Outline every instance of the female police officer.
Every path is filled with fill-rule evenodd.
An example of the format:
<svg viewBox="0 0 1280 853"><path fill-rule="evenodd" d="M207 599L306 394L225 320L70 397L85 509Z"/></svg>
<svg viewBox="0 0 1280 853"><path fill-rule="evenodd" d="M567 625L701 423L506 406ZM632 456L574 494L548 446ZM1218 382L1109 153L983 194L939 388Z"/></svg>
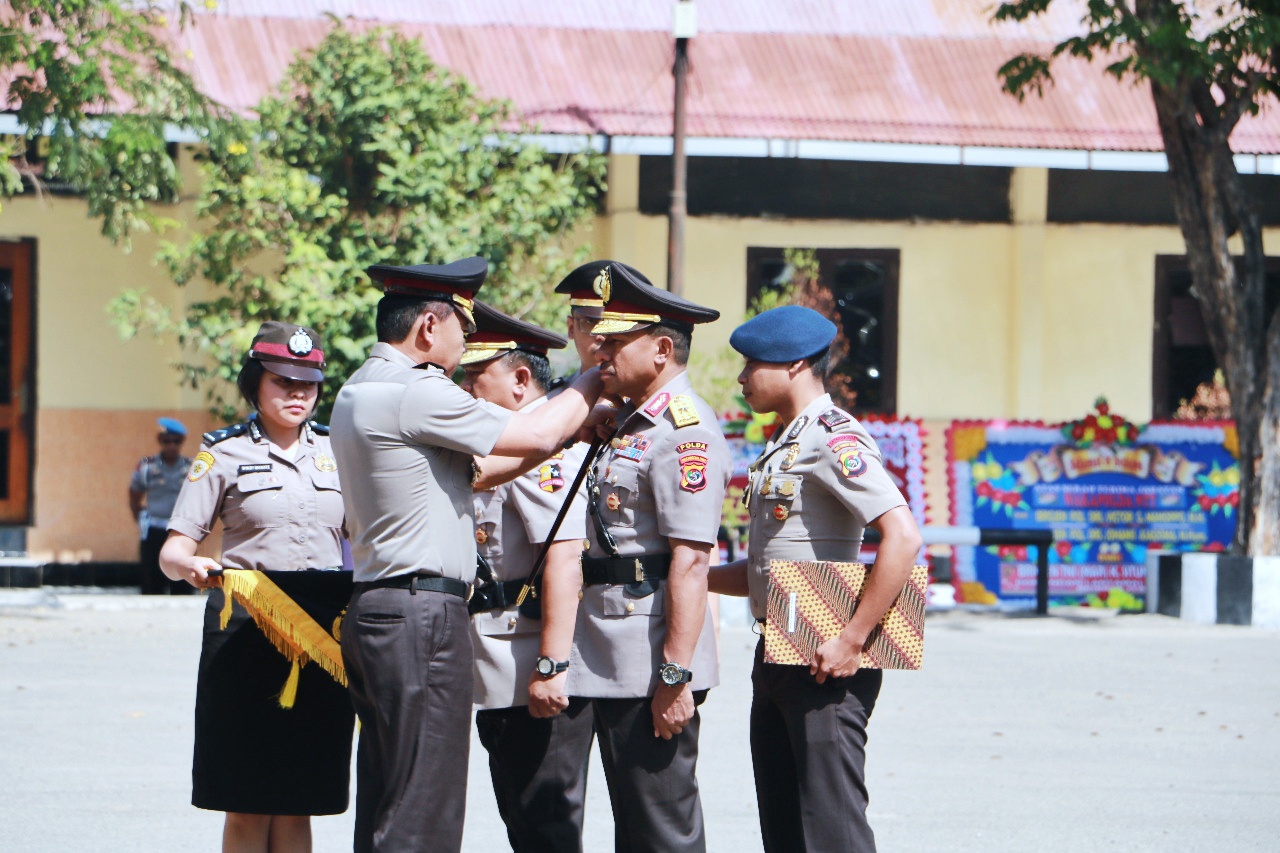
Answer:
<svg viewBox="0 0 1280 853"><path fill-rule="evenodd" d="M204 638L198 679L192 803L198 807L226 812L223 851L310 851L310 815L339 814L347 808L353 713L346 690L316 666L302 668L295 707L284 710L277 699L291 667L237 603L226 631L218 627L224 594L210 571L222 568L269 571L287 595L331 602L311 614L328 630L350 591L349 574L305 571L341 567L344 512L337 469L325 428L311 422L325 363L321 342L313 329L269 321L258 330L237 380L241 393L257 413L244 422L206 435L169 521L169 536L160 556L168 577L212 590L206 607ZM194 552L219 518L223 522L222 563Z"/></svg>

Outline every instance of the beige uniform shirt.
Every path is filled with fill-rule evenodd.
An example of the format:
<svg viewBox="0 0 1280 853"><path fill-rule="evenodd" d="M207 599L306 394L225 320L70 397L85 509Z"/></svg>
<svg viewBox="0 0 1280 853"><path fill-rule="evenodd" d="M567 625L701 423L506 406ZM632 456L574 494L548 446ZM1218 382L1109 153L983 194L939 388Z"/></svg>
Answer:
<svg viewBox="0 0 1280 853"><path fill-rule="evenodd" d="M294 460L283 457L253 420L221 431L209 434L193 462L169 520L167 527L201 542L220 518L224 524L221 563L228 568L255 570L300 570L342 567L341 541L344 512L338 469L327 437L305 427Z"/></svg>
<svg viewBox="0 0 1280 853"><path fill-rule="evenodd" d="M472 490L473 456L489 455L510 418L510 411L470 397L435 364L417 369L410 358L386 343L377 343L367 361L347 380L336 399L331 424L332 449L343 472L343 488L356 582L367 582L417 572L472 582L475 574L475 545Z"/></svg>
<svg viewBox="0 0 1280 853"><path fill-rule="evenodd" d="M585 458L587 445L576 444L507 484L475 494L477 552L486 559L497 581L526 580ZM528 679L540 650L542 621L522 617L514 606L507 609L482 612L473 616L475 658L475 701L481 709L519 706L528 704ZM554 539L580 541L586 536L586 486L580 489ZM524 407L521 411L531 411L548 401L545 396Z"/></svg>
<svg viewBox="0 0 1280 853"><path fill-rule="evenodd" d="M892 509L907 503L884 469L878 448L863 426L849 414L834 406L830 396L825 394L813 401L794 421L778 431L752 466L747 492L750 518L748 557L750 605L755 618L765 617L770 559L857 561L866 524Z"/></svg>
<svg viewBox="0 0 1280 853"><path fill-rule="evenodd" d="M620 413L620 429L595 466L600 516L616 540L619 556L670 553L672 538L711 544L717 543L725 490L731 475L730 455L713 409L692 391L687 375L682 373L646 402ZM667 623L665 614L670 587L664 581L655 594L638 598L627 592L625 585L586 585L575 631L568 686L570 695L589 697L636 698L652 695L657 686ZM693 690L707 689L719 683L717 647L709 608L691 664ZM594 522L589 525L590 557L609 556L594 532Z"/></svg>

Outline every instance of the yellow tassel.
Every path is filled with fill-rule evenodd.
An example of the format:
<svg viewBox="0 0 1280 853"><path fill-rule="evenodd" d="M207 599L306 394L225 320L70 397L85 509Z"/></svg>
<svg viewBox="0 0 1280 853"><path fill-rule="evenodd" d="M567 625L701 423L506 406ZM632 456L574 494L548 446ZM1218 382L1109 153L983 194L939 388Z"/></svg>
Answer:
<svg viewBox="0 0 1280 853"><path fill-rule="evenodd" d="M292 663L289 674L281 693L278 698L278 704L283 709L291 709L295 704L300 676L301 663L295 659Z"/></svg>
<svg viewBox="0 0 1280 853"><path fill-rule="evenodd" d="M233 610L233 597L231 593L225 586L224 580L223 596L224 594L224 602L220 614L220 629L225 630L228 626Z"/></svg>
<svg viewBox="0 0 1280 853"><path fill-rule="evenodd" d="M281 654L295 664L289 678L296 696L297 670L303 664L313 661L345 688L347 681L339 644L332 636L264 574L258 571L226 570L223 576L223 590L228 599L223 611L223 629L229 620L232 595L247 609L262 632ZM280 701L284 707L284 693Z"/></svg>

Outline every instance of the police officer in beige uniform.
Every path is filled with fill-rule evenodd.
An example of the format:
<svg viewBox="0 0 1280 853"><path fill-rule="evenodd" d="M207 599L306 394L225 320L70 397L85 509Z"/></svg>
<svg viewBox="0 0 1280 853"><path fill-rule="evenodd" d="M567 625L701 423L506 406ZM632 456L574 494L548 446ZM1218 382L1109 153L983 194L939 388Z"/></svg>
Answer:
<svg viewBox="0 0 1280 853"><path fill-rule="evenodd" d="M168 577L212 590L207 600L196 700L192 803L197 807L225 812L223 850L310 850L310 815L338 814L347 810L353 714L345 689L317 666L301 668L295 706L284 710L277 699L290 674L290 662L278 652L238 602L225 629L219 623L225 595L211 570L222 568L263 572L326 629L334 624L350 592L350 576L341 570L344 511L338 470L325 428L308 420L315 407L325 362L321 339L313 329L272 320L263 324L254 338L236 383L256 414L244 422L206 434L168 521L169 535L159 558ZM219 520L223 528L221 562L195 553Z"/></svg>
<svg viewBox="0 0 1280 853"><path fill-rule="evenodd" d="M445 265L374 266L367 273L385 289L375 319L379 342L337 396L332 419L332 444L341 468L356 583L342 631L342 645L353 704L361 721L357 777L355 851L453 851L461 848L473 686L471 629L465 602L476 574L473 486L495 485L557 452L583 423L601 387L598 373L587 373L552 401L528 413L516 413L471 397L449 379L463 357L465 336L475 330L471 303L487 272L487 261L477 256Z"/></svg>
<svg viewBox="0 0 1280 853"><path fill-rule="evenodd" d="M783 424L752 466L747 494L750 522L747 559L712 569L711 588L716 592L749 596L754 617L765 617L770 565L772 559L857 561L865 527L875 528L881 535L876 561L853 618L836 637L821 645L810 668L763 663L763 641L758 645L752 679L751 744L764 850L843 853L875 851L874 835L866 819L867 793L864 775L866 727L881 686L881 670L859 670L860 656L869 634L904 587L921 544L919 530L902 496L882 467L880 453L868 433L850 414L835 406L822 385L837 327L812 309L786 305L763 313L734 330L729 343L747 359L739 378L746 401L756 413L777 412Z"/></svg>
<svg viewBox="0 0 1280 853"><path fill-rule="evenodd" d="M586 445L574 444L509 483L476 493L477 586L469 603L474 628L477 726L480 741L488 752L493 789L514 852L580 850L586 777L586 760L593 734L589 702L578 698L571 703L564 689L581 582L580 560L586 520L585 489L573 500L569 491L586 455ZM552 379L547 349L565 347L565 338L476 302L477 331L467 339L462 388L473 396L512 410L530 412L547 403L546 389ZM549 547L532 593L517 607L521 593L566 501L572 501Z"/></svg>
<svg viewBox="0 0 1280 853"><path fill-rule="evenodd" d="M570 695L593 699L597 734L615 818L615 846L618 851L699 851L705 849L702 814L695 772L699 719L696 705L718 681L717 649L707 598L706 575L710 552L715 545L730 467L728 450L713 410L692 391L685 367L693 325L717 319L718 313L641 282L620 265L610 264L600 285L605 306L594 331L600 337L598 355L607 393L632 401L618 413L616 434L595 463L589 483L593 531L583 563L584 596L578 618L569 673Z"/></svg>

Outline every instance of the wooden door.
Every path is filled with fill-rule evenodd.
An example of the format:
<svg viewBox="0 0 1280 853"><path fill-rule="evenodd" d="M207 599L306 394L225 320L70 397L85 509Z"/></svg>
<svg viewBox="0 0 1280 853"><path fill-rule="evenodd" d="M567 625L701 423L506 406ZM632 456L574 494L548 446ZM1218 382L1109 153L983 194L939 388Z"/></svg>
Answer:
<svg viewBox="0 0 1280 853"><path fill-rule="evenodd" d="M14 242L0 242L0 524L30 524L32 520L31 491L33 429L35 408L34 391L33 344L34 240L23 240Z"/></svg>

